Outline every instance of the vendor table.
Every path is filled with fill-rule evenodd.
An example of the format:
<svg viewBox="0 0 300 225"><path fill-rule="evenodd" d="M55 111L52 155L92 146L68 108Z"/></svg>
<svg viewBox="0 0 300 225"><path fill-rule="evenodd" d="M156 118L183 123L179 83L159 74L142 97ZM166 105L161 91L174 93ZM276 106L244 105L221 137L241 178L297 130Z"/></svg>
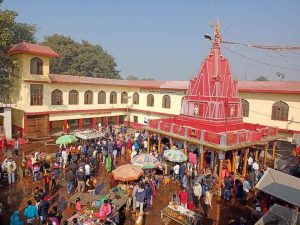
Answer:
<svg viewBox="0 0 300 225"><path fill-rule="evenodd" d="M80 201L81 205L91 205L94 201L98 200L100 195L93 195L90 193L75 193L71 198L67 200L68 206L73 203L74 204L76 203L76 199L79 198L80 198Z"/></svg>
<svg viewBox="0 0 300 225"><path fill-rule="evenodd" d="M184 207L177 205L169 205L161 210L161 219L164 219L162 218L167 217L172 220L180 224L185 225L197 225L201 224L201 217L198 213L194 213L194 212L184 208Z"/></svg>

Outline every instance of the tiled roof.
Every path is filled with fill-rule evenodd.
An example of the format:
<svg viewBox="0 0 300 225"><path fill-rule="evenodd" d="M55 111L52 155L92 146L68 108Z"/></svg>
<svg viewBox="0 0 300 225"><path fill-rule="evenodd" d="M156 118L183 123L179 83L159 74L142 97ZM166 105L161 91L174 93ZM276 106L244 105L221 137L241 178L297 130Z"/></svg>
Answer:
<svg viewBox="0 0 300 225"><path fill-rule="evenodd" d="M100 84L105 85L120 86L137 87L141 88L160 89L167 89L186 90L188 86L188 82L186 81L165 81L143 80L126 80L112 79L100 78L88 77L78 76L66 75L54 74L50 74L49 77L50 77L51 83L60 83L81 84Z"/></svg>
<svg viewBox="0 0 300 225"><path fill-rule="evenodd" d="M89 77L68 75L55 74L51 74L50 79L52 83L59 83L82 84L95 84L123 86L144 88L157 89L168 89L183 90L187 90L189 82L187 81L165 81L143 80L126 80L110 79ZM300 82L292 81L288 82L258 81L238 81L238 90L241 92L246 92L269 93L300 93Z"/></svg>
<svg viewBox="0 0 300 225"><path fill-rule="evenodd" d="M269 93L290 93L288 94L296 93L300 93L300 82L298 81L278 81L280 82L272 81L239 81L238 84L238 88L240 92L248 92Z"/></svg>
<svg viewBox="0 0 300 225"><path fill-rule="evenodd" d="M11 55L23 53L27 53L32 54L43 56L51 57L55 58L58 57L60 56L49 47L36 44L26 43L27 42L23 42L15 45L8 51L8 54Z"/></svg>

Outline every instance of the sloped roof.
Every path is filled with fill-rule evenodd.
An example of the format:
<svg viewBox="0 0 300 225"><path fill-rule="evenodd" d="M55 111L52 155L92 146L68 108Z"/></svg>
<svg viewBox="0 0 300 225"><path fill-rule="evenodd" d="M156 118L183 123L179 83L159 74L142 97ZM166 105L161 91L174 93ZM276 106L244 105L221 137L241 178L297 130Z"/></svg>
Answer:
<svg viewBox="0 0 300 225"><path fill-rule="evenodd" d="M129 80L111 79L91 77L78 76L70 75L54 74L50 74L50 79L52 83L59 83L82 84L97 84L110 85L123 86L144 88L163 89L188 90L189 81L175 81L137 80ZM241 92L246 92L269 93L284 93L288 94L295 93L300 93L300 82L293 81L289 82L255 81L238 81L238 90Z"/></svg>
<svg viewBox="0 0 300 225"><path fill-rule="evenodd" d="M55 58L58 57L60 56L49 47L41 45L28 43L24 42L20 42L22 43L15 44L8 52L9 55L11 55L25 53L32 54L42 56L51 57Z"/></svg>
<svg viewBox="0 0 300 225"><path fill-rule="evenodd" d="M248 92L269 93L285 93L289 94L296 93L300 93L300 82L298 81L278 81L280 82L272 81L238 81L238 90L242 92Z"/></svg>
<svg viewBox="0 0 300 225"><path fill-rule="evenodd" d="M268 194L287 202L294 205L298 207L300 207L300 178L295 177L270 168L269 167L264 175L256 185L255 187L260 190Z"/></svg>
<svg viewBox="0 0 300 225"><path fill-rule="evenodd" d="M294 210L277 204L274 204L263 217L258 220L255 224L256 225L266 225L270 224L283 225L292 224L293 211ZM297 220L296 224L300 224L300 213L297 212Z"/></svg>
<svg viewBox="0 0 300 225"><path fill-rule="evenodd" d="M144 80L128 80L112 79L100 78L90 77L78 76L68 75L54 74L50 74L49 77L50 77L51 83L59 83L80 84L97 84L108 85L119 86L136 87L140 88L161 89L167 89L186 90L187 88L188 82L186 81L166 81Z"/></svg>

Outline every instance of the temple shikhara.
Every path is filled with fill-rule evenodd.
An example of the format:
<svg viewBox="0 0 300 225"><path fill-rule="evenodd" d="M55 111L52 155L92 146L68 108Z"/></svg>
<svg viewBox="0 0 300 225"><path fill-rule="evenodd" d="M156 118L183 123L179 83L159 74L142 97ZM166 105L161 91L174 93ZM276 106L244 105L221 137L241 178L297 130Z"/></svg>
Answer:
<svg viewBox="0 0 300 225"><path fill-rule="evenodd" d="M197 148L199 155L199 168L209 167L214 171L219 173L219 178L224 178L223 168L233 172L237 170L235 161L237 156L242 157L243 161L246 162L249 149L253 152L255 160L258 161L259 154L264 148L264 165L267 161L267 152L269 145L273 148L272 159L275 160L275 153L276 139L278 139L278 129L274 127L263 126L258 124L243 123L243 114L241 100L239 97L237 86L237 81L232 79L229 61L221 54L221 37L218 23L215 27L215 35L212 47L209 53L203 62L197 75L190 82L186 94L182 100L180 115L169 118L150 120L146 129L151 134L157 134L161 140L165 137L169 138L172 143L181 142L186 149L191 145ZM246 175L247 171L246 167L247 163L243 163L242 175ZM161 148L161 142L158 147Z"/></svg>

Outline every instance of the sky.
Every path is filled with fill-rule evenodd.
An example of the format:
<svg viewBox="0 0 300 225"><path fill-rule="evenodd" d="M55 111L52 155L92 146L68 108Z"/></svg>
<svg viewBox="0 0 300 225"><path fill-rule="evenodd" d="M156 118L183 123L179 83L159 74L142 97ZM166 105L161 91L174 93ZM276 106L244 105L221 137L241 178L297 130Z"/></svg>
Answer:
<svg viewBox="0 0 300 225"><path fill-rule="evenodd" d="M222 39L235 42L251 44L269 45L300 46L300 0L254 0L250 1L230 0L225 1L209 0L204 1L156 0L147 1L135 0L117 1L91 0L87 1L73 0L6 0L0 8L18 11L17 21L22 22L37 24L39 28L37 35L39 42L47 35L58 34L67 35L78 41L84 40L100 45L115 58L120 73L123 78L132 75L141 78L152 78L158 80L187 80L196 75L204 58L208 53L211 46L211 42L203 38L204 33L213 34L210 24L218 19L221 25ZM271 80L276 80L277 72L283 73L286 80L300 80L300 51L279 53L234 45L222 45L223 54L230 62L232 75L235 79L244 80L253 80L260 76L264 76Z"/></svg>

